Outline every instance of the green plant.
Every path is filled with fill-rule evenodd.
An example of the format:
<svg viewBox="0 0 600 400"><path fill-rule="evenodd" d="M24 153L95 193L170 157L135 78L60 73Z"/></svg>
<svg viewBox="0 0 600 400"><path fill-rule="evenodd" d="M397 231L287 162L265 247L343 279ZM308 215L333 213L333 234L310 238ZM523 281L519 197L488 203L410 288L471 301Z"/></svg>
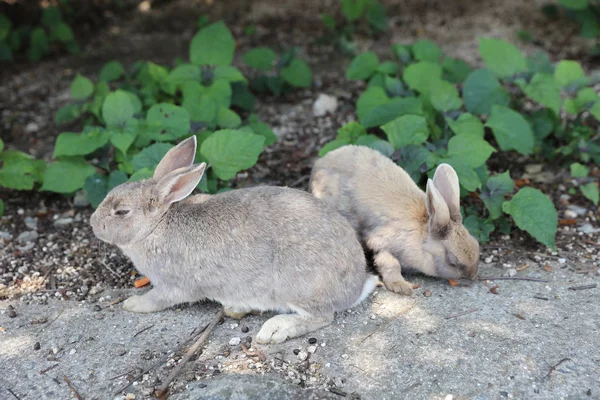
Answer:
<svg viewBox="0 0 600 400"><path fill-rule="evenodd" d="M336 138L321 150L320 156L340 146L351 143L369 146L396 160L416 182L421 183L443 162L452 165L459 176L462 196L471 198L463 210L466 227L484 243L493 230L509 231L508 216L518 227L552 249L558 222L556 210L550 199L536 188L526 187L516 191L508 170L500 174L490 174L487 163L493 153L502 153L496 157L513 158L512 153L566 162L577 160L583 162L600 161L600 149L596 132L600 115L600 98L590 87L597 79L585 76L579 64L573 61L562 61L556 67L542 54L526 57L512 44L500 40L482 38L479 42L479 51L488 68L473 70L462 61L446 57L435 43L423 40L410 45L392 45L392 60L383 61L373 52L362 53L353 59L346 72L347 79L367 81L367 88L356 101L357 122L353 122L340 129ZM590 193L598 187L585 180L586 190Z"/></svg>
<svg viewBox="0 0 600 400"><path fill-rule="evenodd" d="M590 170L589 168L579 163L574 163L570 165L570 173L576 184L583 195L595 205L597 206L600 200L600 195L599 191L598 182L589 176Z"/></svg>
<svg viewBox="0 0 600 400"><path fill-rule="evenodd" d="M388 29L388 21L386 11L382 4L377 0L340 0L340 5L342 17L342 21L336 21L336 18L328 14L322 14L321 17L322 22L329 32L326 36L320 39L321 42L326 43L333 44L345 54L355 54L356 50L353 41L353 36L358 24L364 19L371 33L378 34Z"/></svg>
<svg viewBox="0 0 600 400"><path fill-rule="evenodd" d="M235 50L235 42L229 30L222 21L201 28L190 43L190 63L181 63L172 69L149 62L140 62L129 72L118 61L111 61L102 68L97 84L78 74L71 84L71 96L75 101L59 110L55 117L58 124L81 119L85 125L82 132L63 132L57 138L52 161L36 182L42 182L41 190L68 194L83 188L92 205L97 206L111 189L124 182L148 178L164 154L177 142L194 134L198 142L197 162L206 161L212 166L199 185L201 190L212 193L227 189L225 181L232 179L238 172L253 167L265 147L274 143L277 138L268 126L250 112L253 108L254 98L248 88L247 80L239 70L231 65Z"/></svg>
<svg viewBox="0 0 600 400"><path fill-rule="evenodd" d="M303 88L310 87L312 80L312 72L306 62L296 57L296 51L292 49L284 52L278 56L273 50L265 47L260 47L247 51L242 58L247 65L255 70L254 76L250 83L251 88L258 92L264 92L268 91L277 96L287 92L293 88Z"/></svg>
<svg viewBox="0 0 600 400"><path fill-rule="evenodd" d="M597 0L558 0L558 6L554 4L547 4L541 9L548 18L554 19L558 18L562 9L564 16L579 25L580 29L579 33L581 37L586 38L593 39L596 44L591 51L592 55L600 55L600 43L597 42L600 35L600 2Z"/></svg>
<svg viewBox="0 0 600 400"><path fill-rule="evenodd" d="M55 50L55 48L61 48L73 54L78 52L79 48L71 28L68 24L63 21L61 7L57 6L50 6L42 10L41 15L41 19L34 25L25 24L17 27L14 27L9 19L5 15L0 15L0 61L9 61L13 59L14 54L22 50L26 50L28 57L31 61L37 61ZM66 4L64 1L60 3L65 8Z"/></svg>

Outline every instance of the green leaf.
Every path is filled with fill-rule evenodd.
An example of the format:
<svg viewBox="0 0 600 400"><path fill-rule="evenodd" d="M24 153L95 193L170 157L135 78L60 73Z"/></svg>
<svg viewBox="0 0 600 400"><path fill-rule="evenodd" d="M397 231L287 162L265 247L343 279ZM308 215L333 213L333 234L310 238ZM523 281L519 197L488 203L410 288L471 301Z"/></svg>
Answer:
<svg viewBox="0 0 600 400"><path fill-rule="evenodd" d="M91 96L94 90L94 86L92 81L79 74L78 74L74 80L71 85L71 97L77 100L82 100L87 98Z"/></svg>
<svg viewBox="0 0 600 400"><path fill-rule="evenodd" d="M510 96L506 90L501 86L498 80L492 72L485 69L473 71L467 78L464 83L462 90L463 98L466 107L469 112L475 114L489 114L493 105L507 106L510 101Z"/></svg>
<svg viewBox="0 0 600 400"><path fill-rule="evenodd" d="M388 94L393 97L397 97L401 96L405 93L405 89L402 83L399 79L388 76L384 76L384 86L387 93Z"/></svg>
<svg viewBox="0 0 600 400"><path fill-rule="evenodd" d="M599 202L600 192L599 194L599 189L596 183L592 182L591 182L584 185L580 186L580 189L583 195L588 199L593 202L593 204L597 206Z"/></svg>
<svg viewBox="0 0 600 400"><path fill-rule="evenodd" d="M433 80L429 87L429 98L434 108L441 112L445 112L459 109L463 106L457 88L451 83L441 80Z"/></svg>
<svg viewBox="0 0 600 400"><path fill-rule="evenodd" d="M0 216L1 218L4 214L5 210L5 206L4 201L0 199Z"/></svg>
<svg viewBox="0 0 600 400"><path fill-rule="evenodd" d="M148 111L146 121L149 134L155 137L159 136L163 136L164 140L172 140L180 138L187 135L190 130L190 116L188 112L185 108L166 103L162 103L152 106Z"/></svg>
<svg viewBox="0 0 600 400"><path fill-rule="evenodd" d="M0 41L1 41L5 40L8 36L11 29L11 22L4 14L0 14Z"/></svg>
<svg viewBox="0 0 600 400"><path fill-rule="evenodd" d="M277 142L277 137L267 124L262 122L254 122L249 125L255 134L263 136L265 139L265 143L263 144L267 147Z"/></svg>
<svg viewBox="0 0 600 400"><path fill-rule="evenodd" d="M4 143L2 139L0 137L0 151L1 153L4 148Z"/></svg>
<svg viewBox="0 0 600 400"><path fill-rule="evenodd" d="M536 73L533 77L529 84L524 87L524 93L532 99L554 111L557 116L559 114L562 102L561 98L560 87L552 75L546 74Z"/></svg>
<svg viewBox="0 0 600 400"><path fill-rule="evenodd" d="M377 68L377 71L382 73L386 75L397 75L399 70L399 67L397 63L392 61L387 61L380 63Z"/></svg>
<svg viewBox="0 0 600 400"><path fill-rule="evenodd" d="M388 20L385 7L377 0L370 0L367 8L365 17L370 27L374 33L382 32L388 29Z"/></svg>
<svg viewBox="0 0 600 400"><path fill-rule="evenodd" d="M588 6L588 0L559 0L559 3L565 7L569 9L576 10L585 10Z"/></svg>
<svg viewBox="0 0 600 400"><path fill-rule="evenodd" d="M321 157L325 156L328 153L334 150L344 146L350 144L346 139L336 139L330 142L329 142L319 151L318 156Z"/></svg>
<svg viewBox="0 0 600 400"><path fill-rule="evenodd" d="M53 162L49 165L45 171L43 184L40 191L49 191L59 193L72 193L82 188L88 176L93 175L96 171L94 167L81 159L70 159Z"/></svg>
<svg viewBox="0 0 600 400"><path fill-rule="evenodd" d="M478 217L475 215L469 215L464 219L463 223L471 235L476 238L479 242L484 243L488 243L490 233L495 230L495 225L491 221Z"/></svg>
<svg viewBox="0 0 600 400"><path fill-rule="evenodd" d="M534 135L538 140L542 140L551 134L555 127L558 122L557 116L551 111L547 109L540 109L533 113L530 118L531 124L533 129Z"/></svg>
<svg viewBox="0 0 600 400"><path fill-rule="evenodd" d="M286 82L295 87L299 87L306 88L310 87L312 83L312 72L308 65L302 60L295 58L290 63L290 64L281 70L281 76Z"/></svg>
<svg viewBox="0 0 600 400"><path fill-rule="evenodd" d="M336 139L344 140L349 143L355 143L358 138L367 134L366 129L361 125L357 122L353 121L348 123L343 126L337 131L337 135Z"/></svg>
<svg viewBox="0 0 600 400"><path fill-rule="evenodd" d="M465 61L457 59L446 57L442 64L443 71L443 75L444 79L454 83L462 83L472 71L472 69Z"/></svg>
<svg viewBox="0 0 600 400"><path fill-rule="evenodd" d="M264 47L259 47L249 51L244 54L243 59L246 64L252 68L267 72L272 70L274 62L276 58L276 53L272 50L268 48Z"/></svg>
<svg viewBox="0 0 600 400"><path fill-rule="evenodd" d="M126 91L118 90L108 94L105 99L102 108L102 115L106 125L110 127L115 126L123 126L129 119L133 118L135 111L135 106L130 95Z"/></svg>
<svg viewBox="0 0 600 400"><path fill-rule="evenodd" d="M125 71L121 63L117 61L110 61L104 65L99 75L99 81L109 82L117 80L124 75Z"/></svg>
<svg viewBox="0 0 600 400"><path fill-rule="evenodd" d="M236 82L242 82L246 83L248 81L241 72L240 70L232 66L225 65L221 65L214 68L213 72L215 80L223 80L231 83Z"/></svg>
<svg viewBox="0 0 600 400"><path fill-rule="evenodd" d="M192 40L190 46L190 59L192 64L199 65L231 65L235 50L235 41L230 31L222 20L209 25L199 31Z"/></svg>
<svg viewBox="0 0 600 400"><path fill-rule="evenodd" d="M422 174L431 160L432 156L431 152L421 145L408 145L401 149L399 149L397 153L399 157L396 163L400 166L408 173L415 182L419 182L421 180Z"/></svg>
<svg viewBox="0 0 600 400"><path fill-rule="evenodd" d="M452 158L461 159L467 165L473 168L476 168L484 164L495 150L489 143L482 138L480 139L472 135L458 135L451 138L448 143L448 157Z"/></svg>
<svg viewBox="0 0 600 400"><path fill-rule="evenodd" d="M240 117L233 111L224 107L222 107L217 111L216 124L222 128L236 128L240 126L242 121Z"/></svg>
<svg viewBox="0 0 600 400"><path fill-rule="evenodd" d="M154 143L144 149L139 153L132 157L132 163L136 171L146 168L154 170L158 164L165 155L173 146L173 145L166 143Z"/></svg>
<svg viewBox="0 0 600 400"><path fill-rule="evenodd" d="M226 180L232 179L240 171L250 168L256 164L258 158L264 147L265 138L262 136L237 130L221 130L216 132L205 140L202 144L201 149L201 153L209 162L213 171L219 179Z"/></svg>
<svg viewBox="0 0 600 400"><path fill-rule="evenodd" d="M365 52L355 57L352 61L348 67L346 71L346 79L351 80L367 80L370 76L374 74L377 69L379 65L379 60L377 56L374 52Z"/></svg>
<svg viewBox="0 0 600 400"><path fill-rule="evenodd" d="M449 118L446 118L446 121L452 130L456 135L465 135L477 137L483 139L484 135L484 126L478 117L468 113L465 113L460 115L460 116L457 120L453 120Z"/></svg>
<svg viewBox="0 0 600 400"><path fill-rule="evenodd" d="M527 64L526 60L518 48L507 42L499 39L479 38L479 50L482 57L489 69L495 73L498 77L505 78L510 77L521 72L527 71Z"/></svg>
<svg viewBox="0 0 600 400"><path fill-rule="evenodd" d="M527 57L528 70L531 72L536 73L554 74L555 68L553 63L549 59L547 54L543 51L539 51Z"/></svg>
<svg viewBox="0 0 600 400"><path fill-rule="evenodd" d="M72 156L87 155L104 146L109 142L109 135L107 132L99 130L94 130L87 134L68 133L61 133L57 138L53 155L53 158L64 156Z"/></svg>
<svg viewBox="0 0 600 400"><path fill-rule="evenodd" d="M152 169L145 167L133 173L130 177L128 181L130 182L143 180L152 178L153 174L153 169Z"/></svg>
<svg viewBox="0 0 600 400"><path fill-rule="evenodd" d="M74 41L74 35L72 30L70 26L64 23L60 23L51 29L51 39L57 41L65 43L72 42Z"/></svg>
<svg viewBox="0 0 600 400"><path fill-rule="evenodd" d="M108 185L107 187L108 191L109 191L118 186L126 182L127 182L128 178L126 174L124 172L116 170L111 172L108 179Z"/></svg>
<svg viewBox="0 0 600 400"><path fill-rule="evenodd" d="M540 242L553 249L555 248L555 239L558 223L558 219L556 210L553 204L547 196L539 190L528 187L524 187L510 201L504 202L502 208L504 212L512 216L516 224L521 230L525 230Z"/></svg>
<svg viewBox="0 0 600 400"><path fill-rule="evenodd" d="M600 120L600 101L597 101L590 109L590 113L598 120Z"/></svg>
<svg viewBox="0 0 600 400"><path fill-rule="evenodd" d="M581 164L576 162L577 163L572 163L570 166L570 173L572 177L576 178L580 178L587 177L589 173L590 169L587 167Z"/></svg>
<svg viewBox="0 0 600 400"><path fill-rule="evenodd" d="M514 183L510 176L509 170L505 172L491 177L487 181L486 185L483 189L480 197L484 203L490 214L490 219L496 219L500 217L502 213L502 205L504 201L505 195L511 193L514 189Z"/></svg>
<svg viewBox="0 0 600 400"><path fill-rule="evenodd" d="M133 144L137 136L135 131L133 131L130 129L123 129L116 131L110 131L110 140L114 147L121 151L125 155L132 144Z"/></svg>
<svg viewBox="0 0 600 400"><path fill-rule="evenodd" d="M201 68L197 65L188 64L184 64L178 66L169 73L167 79L166 77L167 82L177 85L180 85L189 81L202 82L202 77Z"/></svg>
<svg viewBox="0 0 600 400"><path fill-rule="evenodd" d="M410 65L404 69L403 79L409 87L422 93L427 93L432 81L440 81L442 74L442 68L439 64L426 61L422 61L411 65Z"/></svg>
<svg viewBox="0 0 600 400"><path fill-rule="evenodd" d="M486 126L491 128L501 150L506 151L511 150L515 150L523 155L527 155L533 153L534 140L534 136L530 125L521 114L507 107L497 105L493 105L491 115L486 124Z"/></svg>
<svg viewBox="0 0 600 400"><path fill-rule="evenodd" d="M107 176L96 173L89 176L85 180L83 188L85 192L87 200L89 201L93 208L97 208L104 199L108 193L107 184Z"/></svg>
<svg viewBox="0 0 600 400"><path fill-rule="evenodd" d="M384 104L378 106L363 114L359 109L358 113L361 124L367 128L383 125L391 121L400 116L407 115L424 115L422 105L419 99L412 97L408 97L404 98L396 98L389 100Z"/></svg>
<svg viewBox="0 0 600 400"><path fill-rule="evenodd" d="M51 6L43 9L41 23L48 27L52 27L58 24L62 21L62 17L61 12L59 8L55 6Z"/></svg>
<svg viewBox="0 0 600 400"><path fill-rule="evenodd" d="M433 42L428 40L419 40L412 45L412 51L416 60L423 61L438 62L443 53L441 49Z"/></svg>
<svg viewBox="0 0 600 400"><path fill-rule="evenodd" d="M393 146L387 141L381 139L374 135L365 135L357 138L354 143L355 145L368 147L378 151L387 157L391 157L395 150Z"/></svg>
<svg viewBox="0 0 600 400"><path fill-rule="evenodd" d="M71 104L61 107L56 113L54 119L55 123L58 125L69 122L71 122L78 118L81 114L81 108L78 104Z"/></svg>
<svg viewBox="0 0 600 400"><path fill-rule="evenodd" d="M466 163L464 159L460 158L446 158L444 159L440 159L439 162L440 163L444 162L450 164L455 170L459 179L460 185L466 190L470 192L475 191L481 187L481 182L477 173L473 168Z"/></svg>
<svg viewBox="0 0 600 400"><path fill-rule="evenodd" d="M28 56L30 60L35 61L40 60L45 54L49 52L49 41L46 33L44 29L40 27L33 30L30 36L29 48L28 52Z"/></svg>
<svg viewBox="0 0 600 400"><path fill-rule="evenodd" d="M348 22L352 22L356 20L362 16L366 8L369 3L369 0L341 0L341 4L342 12Z"/></svg>
<svg viewBox="0 0 600 400"><path fill-rule="evenodd" d="M561 60L556 66L554 76L557 82L563 87L567 86L572 83L576 81L585 77L584 71L579 62L571 60Z"/></svg>
<svg viewBox="0 0 600 400"><path fill-rule="evenodd" d="M402 45L396 43L391 45L391 51L402 63L407 64L411 61L411 54L410 47L406 45Z"/></svg>
<svg viewBox="0 0 600 400"><path fill-rule="evenodd" d="M421 144L425 142L429 136L429 131L426 119L417 115L404 115L382 126L381 129L387 134L389 142L390 142L396 150L411 144Z"/></svg>
<svg viewBox="0 0 600 400"><path fill-rule="evenodd" d="M43 160L36 160L27 154L17 151L6 150L0 154L0 159L3 163L3 167L0 170L0 187L17 190L32 190L36 181L41 181L46 164Z"/></svg>

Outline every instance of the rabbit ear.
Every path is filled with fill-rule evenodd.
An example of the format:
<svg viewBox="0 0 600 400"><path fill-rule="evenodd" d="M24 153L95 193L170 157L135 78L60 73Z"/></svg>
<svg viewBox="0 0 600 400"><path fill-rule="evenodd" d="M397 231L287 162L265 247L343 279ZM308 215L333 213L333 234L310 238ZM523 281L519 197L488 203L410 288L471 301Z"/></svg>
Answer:
<svg viewBox="0 0 600 400"><path fill-rule="evenodd" d="M455 222L462 223L462 216L460 210L460 190L458 177L454 169L450 165L443 163L438 166L434 175L433 182L446 203L450 214L450 218Z"/></svg>
<svg viewBox="0 0 600 400"><path fill-rule="evenodd" d="M196 136L191 136L191 137L183 141L176 146L170 149L162 159L156 168L153 177L154 179L159 180L169 173L180 168L192 166L195 158L197 143Z"/></svg>
<svg viewBox="0 0 600 400"><path fill-rule="evenodd" d="M426 204L429 217L429 232L432 237L443 240L448 235L449 231L450 213L447 205L445 201L431 179L428 179L426 190Z"/></svg>
<svg viewBox="0 0 600 400"><path fill-rule="evenodd" d="M158 200L160 204L167 206L175 202L182 200L191 194L194 189L196 188L200 181L206 168L206 163L200 163L202 164L194 165L189 167L176 169L165 176L158 182L155 188L157 192Z"/></svg>

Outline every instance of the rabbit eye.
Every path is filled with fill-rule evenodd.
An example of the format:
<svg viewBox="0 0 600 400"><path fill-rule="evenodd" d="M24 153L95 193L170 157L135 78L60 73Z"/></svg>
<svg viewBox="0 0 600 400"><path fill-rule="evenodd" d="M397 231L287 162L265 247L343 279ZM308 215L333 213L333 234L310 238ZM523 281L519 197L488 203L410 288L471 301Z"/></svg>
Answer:
<svg viewBox="0 0 600 400"><path fill-rule="evenodd" d="M115 210L115 215L119 216L123 216L127 215L130 211L131 210L121 209L116 211Z"/></svg>

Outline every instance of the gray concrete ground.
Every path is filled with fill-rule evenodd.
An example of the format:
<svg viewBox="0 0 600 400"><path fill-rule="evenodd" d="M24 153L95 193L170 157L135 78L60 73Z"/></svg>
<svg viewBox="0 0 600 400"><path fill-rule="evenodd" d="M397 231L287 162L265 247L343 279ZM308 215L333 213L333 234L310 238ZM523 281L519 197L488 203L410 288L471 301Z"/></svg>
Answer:
<svg viewBox="0 0 600 400"><path fill-rule="evenodd" d="M575 290L569 288L596 283L597 279L559 268L557 263L552 274L531 266L517 275L550 279L546 282L513 280L477 281L468 286L449 286L449 282L413 276L413 282L421 285L412 297L398 296L379 287L373 296L356 308L339 314L333 324L312 334L276 346L251 345L246 337L254 335L268 316L249 316L238 322L227 318L213 332L202 354L188 363L172 388L172 399L302 399L306 398L401 399L573 399L600 398L600 287ZM150 398L153 388L163 381L184 352L187 344L211 319L218 308L214 303L203 303L146 315L124 312L114 300L132 291L100 292L101 297L82 302L53 300L44 305L13 301L0 302L0 399L63 399L76 398L63 378L65 376L83 399ZM501 268L491 264L482 266L481 276L502 275ZM248 355L237 343L248 344ZM133 378L135 383L116 395Z"/></svg>

